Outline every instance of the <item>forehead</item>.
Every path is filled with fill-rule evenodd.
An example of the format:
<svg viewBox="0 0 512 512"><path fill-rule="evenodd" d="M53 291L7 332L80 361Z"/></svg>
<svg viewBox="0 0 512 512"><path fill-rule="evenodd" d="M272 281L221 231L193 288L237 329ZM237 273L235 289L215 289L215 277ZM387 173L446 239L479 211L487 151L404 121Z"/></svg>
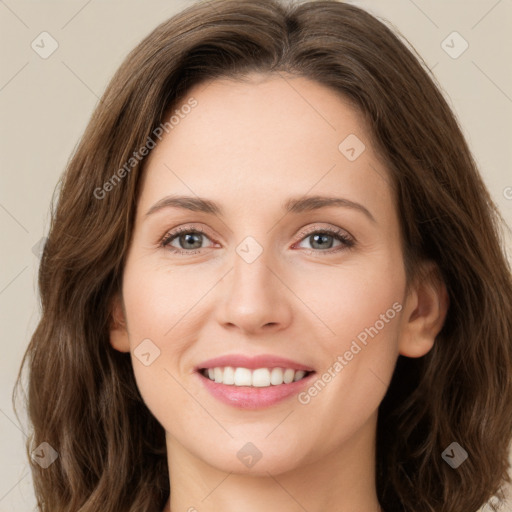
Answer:
<svg viewBox="0 0 512 512"><path fill-rule="evenodd" d="M307 78L281 74L259 75L253 74L243 80L221 79L210 81L192 88L186 96L169 114L180 110L180 106L193 97L198 105L172 129L173 141L177 146L185 138L199 147L224 152L245 151L258 148L262 158L271 151L275 154L288 152L287 159L300 152L303 157L310 147L313 154L321 147L332 154L337 154L340 138L352 133L367 141L370 135L365 128L363 117L350 102L335 91Z"/></svg>
<svg viewBox="0 0 512 512"><path fill-rule="evenodd" d="M373 149L363 116L348 101L331 89L305 78L278 74L268 75L252 75L244 80L219 79L204 83L192 88L168 115L174 115L176 123L151 153L146 164L143 198L158 199L166 188L173 192L221 197L227 194L245 196L246 205L253 200L257 206L262 197L281 192L287 195L306 194L310 189L316 193L337 192L350 189L356 194L371 188L383 200L382 189L387 187L386 174ZM197 103L193 109L180 109L192 99Z"/></svg>

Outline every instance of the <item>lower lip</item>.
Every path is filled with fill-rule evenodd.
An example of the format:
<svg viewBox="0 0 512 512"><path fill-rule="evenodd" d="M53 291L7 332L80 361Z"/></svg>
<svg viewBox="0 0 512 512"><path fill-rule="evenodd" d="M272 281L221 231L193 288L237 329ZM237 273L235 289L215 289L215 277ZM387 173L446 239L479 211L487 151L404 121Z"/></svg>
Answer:
<svg viewBox="0 0 512 512"><path fill-rule="evenodd" d="M315 373L313 372L301 380L293 382L288 384L274 385L267 387L258 387L227 385L215 382L197 372L197 374L206 388L215 398L224 403L238 408L247 409L257 409L269 407L299 393L302 389L308 385Z"/></svg>

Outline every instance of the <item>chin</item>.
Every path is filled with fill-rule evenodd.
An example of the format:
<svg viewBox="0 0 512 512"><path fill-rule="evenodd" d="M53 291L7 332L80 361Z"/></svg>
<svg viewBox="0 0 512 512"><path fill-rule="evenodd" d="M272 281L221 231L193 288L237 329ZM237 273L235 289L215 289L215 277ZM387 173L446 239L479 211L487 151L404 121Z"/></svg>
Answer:
<svg viewBox="0 0 512 512"><path fill-rule="evenodd" d="M231 440L231 444L224 444L219 446L220 450L212 452L210 447L207 458L203 454L197 454L205 463L217 469L227 473L268 477L268 474L276 475L292 471L302 465L301 460L296 453L292 453L292 449L290 443L286 446L275 446L271 443L258 442L254 442Z"/></svg>

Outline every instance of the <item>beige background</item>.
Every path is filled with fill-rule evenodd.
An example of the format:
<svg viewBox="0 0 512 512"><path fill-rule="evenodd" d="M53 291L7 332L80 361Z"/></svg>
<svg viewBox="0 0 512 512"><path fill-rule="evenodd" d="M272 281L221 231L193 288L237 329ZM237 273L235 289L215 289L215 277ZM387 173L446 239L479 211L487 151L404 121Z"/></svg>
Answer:
<svg viewBox="0 0 512 512"><path fill-rule="evenodd" d="M0 309L2 332L0 367L0 512L32 511L35 505L28 463L24 454L24 433L15 418L11 404L11 393L22 355L38 319L38 301L36 293L37 252L34 248L46 233L50 199L58 179L108 81L125 56L151 29L190 2L173 0L129 1L103 0L43 1L0 0L0 49L2 60L0 75L1 150L0 155L0 226L2 241L0 276ZM388 20L410 41L434 72L459 119L491 193L508 223L512 224L512 170L512 0L362 0L353 2ZM453 30L459 32L470 46L458 59L451 58L440 45ZM31 48L32 41L38 42L42 31L48 32L58 43L58 49L45 60ZM462 40L448 40L453 52L461 48ZM46 39L45 49L49 48L50 40Z"/></svg>

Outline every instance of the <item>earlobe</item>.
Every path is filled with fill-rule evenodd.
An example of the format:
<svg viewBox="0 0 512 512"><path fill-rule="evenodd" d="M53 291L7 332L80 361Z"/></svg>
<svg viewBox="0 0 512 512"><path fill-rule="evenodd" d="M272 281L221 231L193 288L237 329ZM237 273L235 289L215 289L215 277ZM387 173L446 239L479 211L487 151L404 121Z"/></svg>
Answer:
<svg viewBox="0 0 512 512"><path fill-rule="evenodd" d="M436 337L444 325L449 305L449 299L447 289L438 269L434 263L428 263L421 275L422 277L417 280L406 299L403 315L403 321L399 341L399 353L404 356L414 358L423 356L431 350L435 342Z"/></svg>
<svg viewBox="0 0 512 512"><path fill-rule="evenodd" d="M117 294L113 300L111 310L110 326L109 337L111 346L115 349L121 352L129 352L130 348L128 332L126 322L124 310L121 299Z"/></svg>

